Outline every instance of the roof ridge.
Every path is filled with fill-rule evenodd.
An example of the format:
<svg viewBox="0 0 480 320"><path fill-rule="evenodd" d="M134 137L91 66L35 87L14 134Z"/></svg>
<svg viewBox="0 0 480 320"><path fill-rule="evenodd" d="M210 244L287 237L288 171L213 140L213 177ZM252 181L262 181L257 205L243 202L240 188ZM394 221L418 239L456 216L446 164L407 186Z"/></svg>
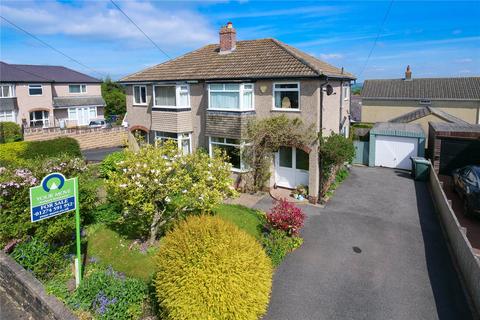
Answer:
<svg viewBox="0 0 480 320"><path fill-rule="evenodd" d="M454 76L450 77L438 77L420 78L413 78L410 80L407 81L422 80L435 80L458 79L480 79L480 74L479 76L475 76L465 77L464 76L458 77ZM364 82L371 81L405 81L405 79L403 78L391 78L387 79L368 79L364 80Z"/></svg>
<svg viewBox="0 0 480 320"><path fill-rule="evenodd" d="M288 49L287 45L278 40L274 38L268 38L278 46L295 58L302 63L308 67L313 71L319 75L319 76L323 74L320 72L312 65L304 59L298 56L299 55L289 48Z"/></svg>

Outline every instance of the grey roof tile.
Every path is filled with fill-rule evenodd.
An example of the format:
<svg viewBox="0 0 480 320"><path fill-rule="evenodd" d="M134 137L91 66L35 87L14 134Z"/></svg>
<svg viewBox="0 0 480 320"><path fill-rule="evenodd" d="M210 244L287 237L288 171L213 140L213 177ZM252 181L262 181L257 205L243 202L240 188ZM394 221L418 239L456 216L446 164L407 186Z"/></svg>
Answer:
<svg viewBox="0 0 480 320"><path fill-rule="evenodd" d="M78 106L102 106L106 105L104 99L100 96L84 96L80 97L54 97L53 100L53 106L56 108L60 108Z"/></svg>
<svg viewBox="0 0 480 320"><path fill-rule="evenodd" d="M50 83L54 82L61 83L101 83L102 81L87 75L62 66L34 65L10 64L0 61L0 82L31 82Z"/></svg>
<svg viewBox="0 0 480 320"><path fill-rule="evenodd" d="M363 85L362 96L365 99L414 99L443 100L480 100L480 77L454 77L452 78L415 78L411 80L397 79L371 80L366 80Z"/></svg>

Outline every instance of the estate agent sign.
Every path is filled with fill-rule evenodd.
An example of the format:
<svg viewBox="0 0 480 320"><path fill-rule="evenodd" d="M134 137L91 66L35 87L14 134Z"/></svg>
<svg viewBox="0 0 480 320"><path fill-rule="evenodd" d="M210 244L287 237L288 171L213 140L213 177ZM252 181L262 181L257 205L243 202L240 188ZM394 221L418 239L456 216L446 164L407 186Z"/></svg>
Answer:
<svg viewBox="0 0 480 320"><path fill-rule="evenodd" d="M76 282L78 287L81 280L81 269L80 224L78 188L78 178L66 179L64 175L60 173L52 173L43 178L40 185L30 188L30 202L31 222L36 222L59 215L74 210L76 211L75 217L76 221L77 258L75 262L76 268Z"/></svg>

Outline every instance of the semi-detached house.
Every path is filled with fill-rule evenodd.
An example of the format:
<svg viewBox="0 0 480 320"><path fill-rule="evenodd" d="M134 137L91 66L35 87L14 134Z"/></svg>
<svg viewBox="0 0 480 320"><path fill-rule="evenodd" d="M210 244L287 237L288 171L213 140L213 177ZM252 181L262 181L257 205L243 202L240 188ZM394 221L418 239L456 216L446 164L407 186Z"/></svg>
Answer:
<svg viewBox="0 0 480 320"><path fill-rule="evenodd" d="M14 122L25 127L56 127L83 126L88 125L92 119L103 118L105 102L101 95L101 85L102 81L87 75L62 66L10 64L0 61L0 122Z"/></svg>
<svg viewBox="0 0 480 320"><path fill-rule="evenodd" d="M313 125L319 133L320 129L326 134L333 132L349 135L350 84L355 78L352 74L317 59L293 47L274 39L236 41L236 29L229 23L219 31L220 40L218 44L210 44L184 55L125 77L119 81L127 87L127 115L126 120L131 131L142 133L151 144L156 140L175 139L183 152L191 152L198 148L205 148L212 154L213 148L222 148L229 156L235 173L246 170L240 150L245 142L246 125L252 117L264 118L283 114L289 117L300 117L307 126ZM301 184L309 186L309 192L315 202L319 186L318 147L314 146L302 149L284 145L276 154L271 184L292 189Z"/></svg>

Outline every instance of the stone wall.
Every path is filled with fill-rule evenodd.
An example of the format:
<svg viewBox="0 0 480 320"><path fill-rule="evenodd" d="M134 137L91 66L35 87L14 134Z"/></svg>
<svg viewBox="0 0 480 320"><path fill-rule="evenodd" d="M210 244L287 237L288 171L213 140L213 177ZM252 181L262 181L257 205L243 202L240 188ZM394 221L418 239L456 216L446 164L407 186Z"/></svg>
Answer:
<svg viewBox="0 0 480 320"><path fill-rule="evenodd" d="M75 139L79 142L81 150L122 146L127 145L127 129L123 127L115 127L111 128L77 128L71 129L49 128L26 128L24 131L24 140L29 141L48 140L60 137L70 137Z"/></svg>
<svg viewBox="0 0 480 320"><path fill-rule="evenodd" d="M430 170L429 182L435 206L440 218L448 239L451 248L453 252L453 256L459 269L463 282L467 289L477 313L480 313L480 261L475 255L469 241L466 236L466 230L460 225L446 196L437 175L434 170Z"/></svg>
<svg viewBox="0 0 480 320"><path fill-rule="evenodd" d="M60 301L53 296L46 293L41 283L6 254L0 250L0 294L7 295L9 299L16 302L25 312L25 318L55 320L73 320L78 319Z"/></svg>

